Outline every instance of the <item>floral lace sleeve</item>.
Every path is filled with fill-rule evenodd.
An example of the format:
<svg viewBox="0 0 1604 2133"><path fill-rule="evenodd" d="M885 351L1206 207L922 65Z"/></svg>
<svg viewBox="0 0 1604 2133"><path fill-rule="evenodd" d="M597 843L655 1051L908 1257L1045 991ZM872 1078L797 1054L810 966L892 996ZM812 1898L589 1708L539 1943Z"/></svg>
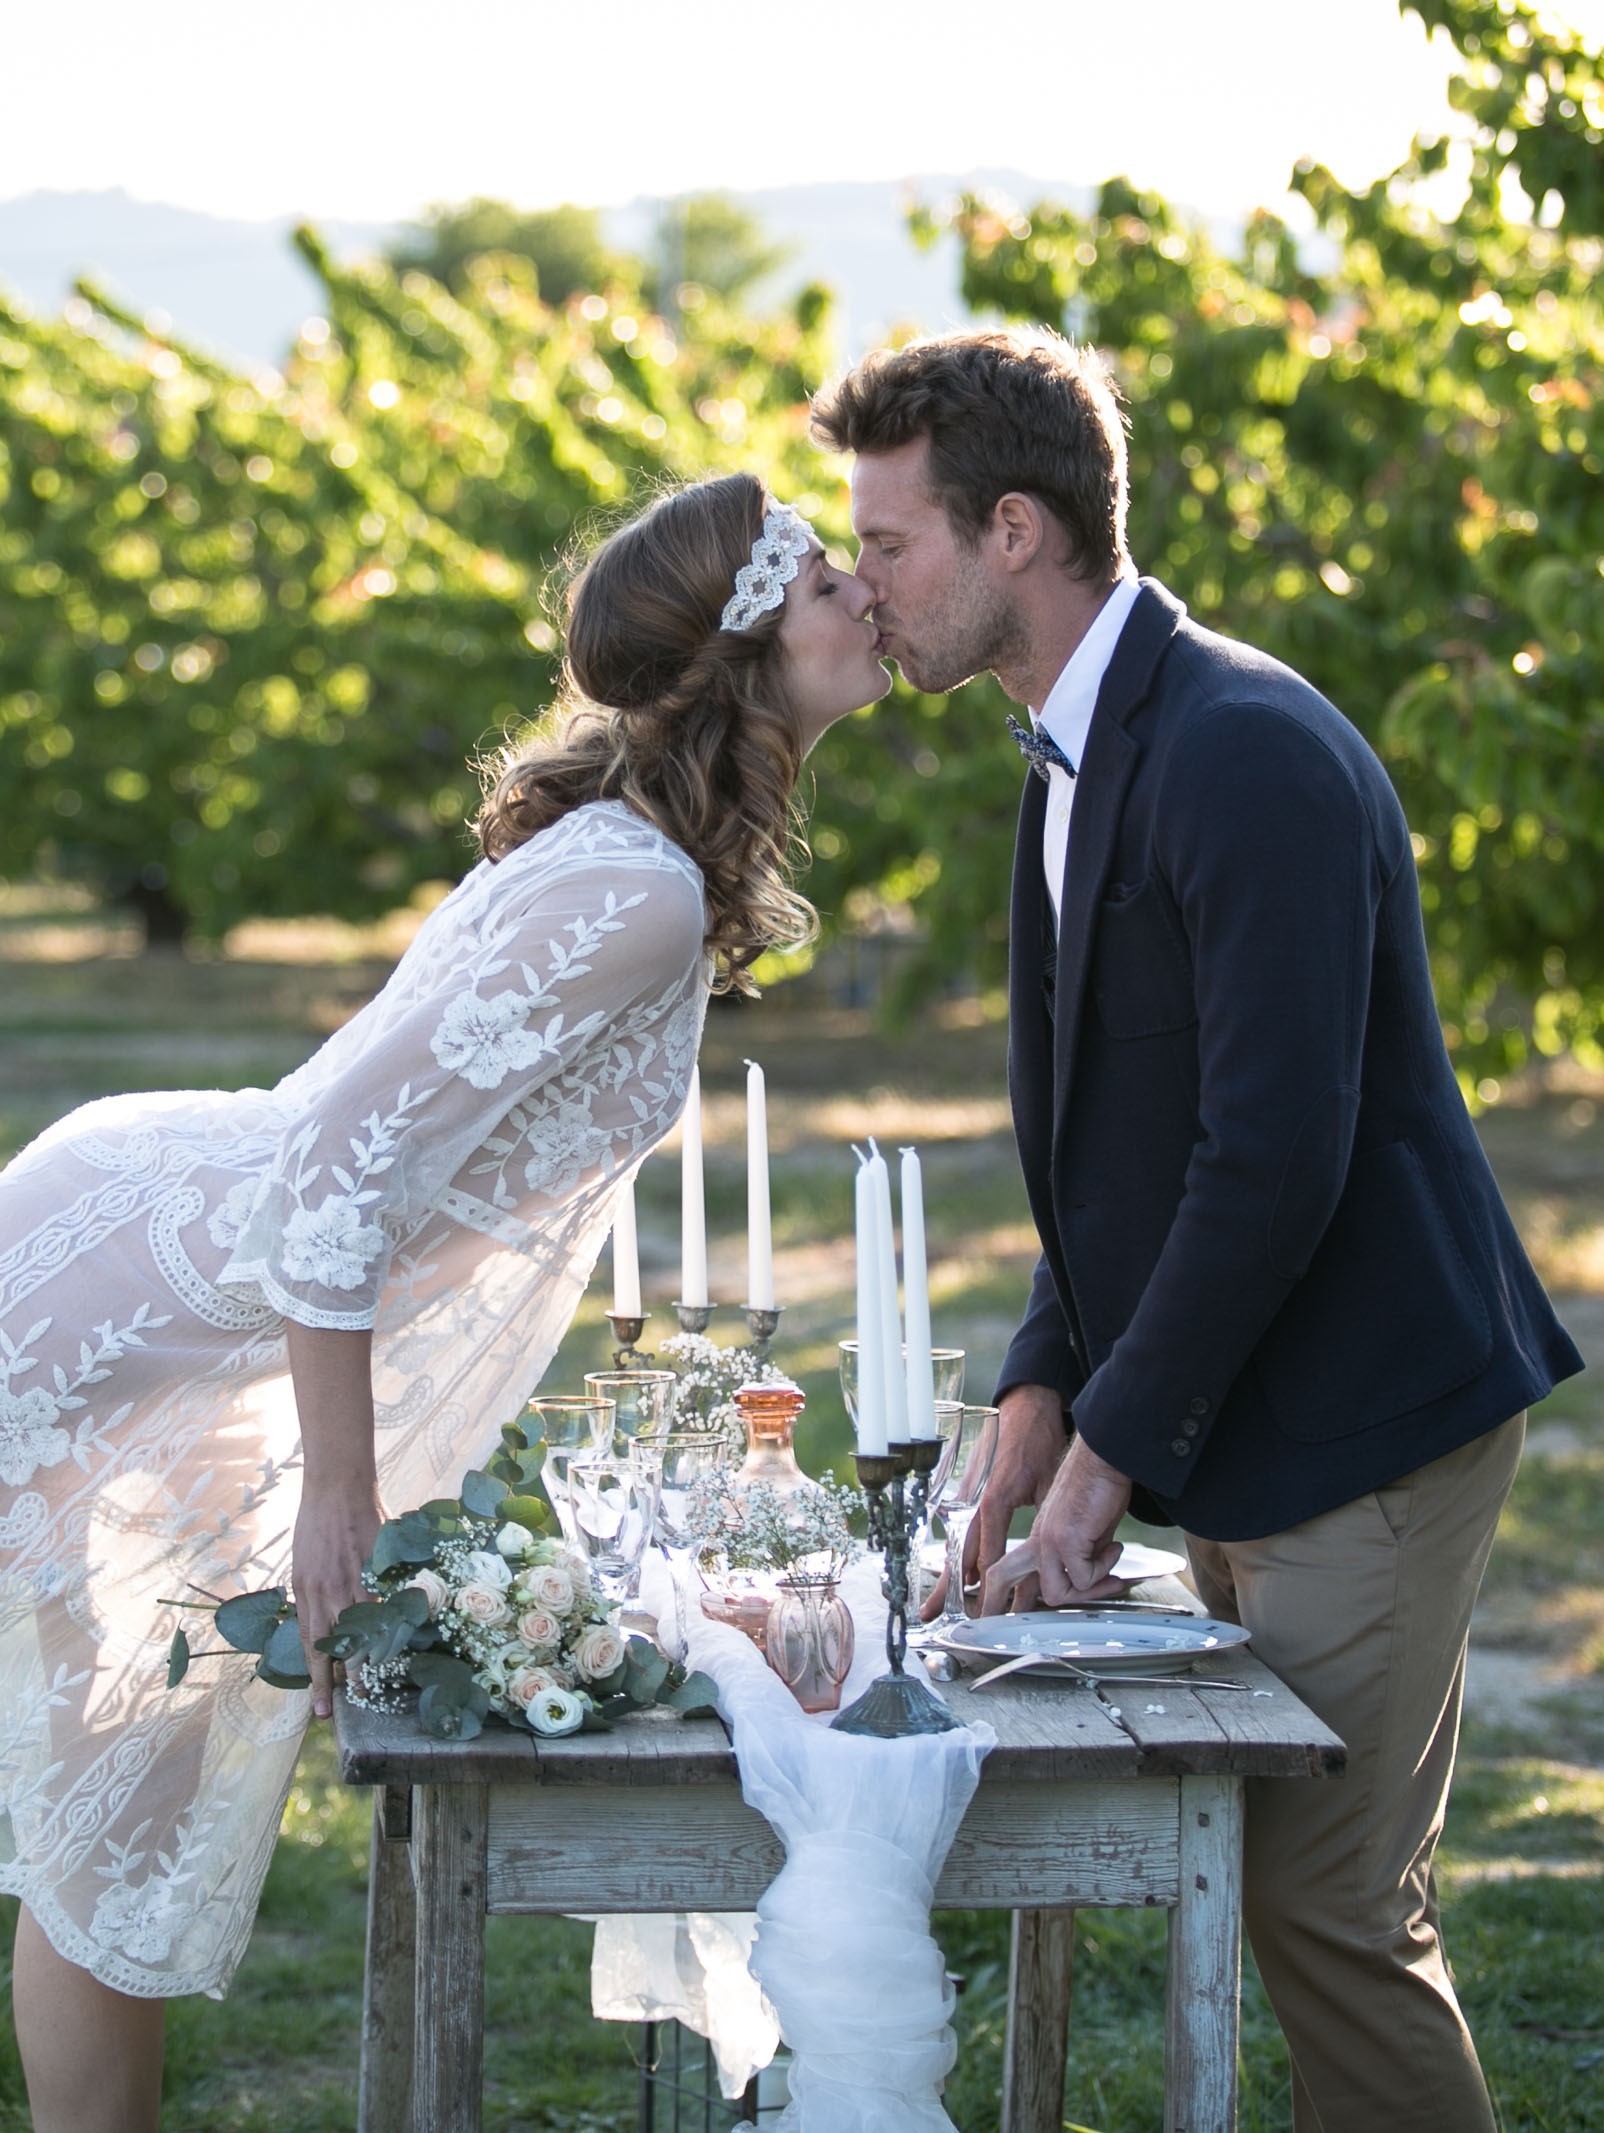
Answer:
<svg viewBox="0 0 1604 2133"><path fill-rule="evenodd" d="M517 857L479 871L431 918L379 997L279 1089L290 1113L269 1169L235 1187L210 1216L211 1240L229 1256L216 1280L222 1288L243 1287L291 1320L312 1326L371 1327L392 1250L513 1112L539 1111L543 1090L560 1091L563 1116L616 1075L614 1053L633 1031L653 1025L701 983L703 916L699 889L687 871L640 865L614 851L606 864L518 868Z"/></svg>

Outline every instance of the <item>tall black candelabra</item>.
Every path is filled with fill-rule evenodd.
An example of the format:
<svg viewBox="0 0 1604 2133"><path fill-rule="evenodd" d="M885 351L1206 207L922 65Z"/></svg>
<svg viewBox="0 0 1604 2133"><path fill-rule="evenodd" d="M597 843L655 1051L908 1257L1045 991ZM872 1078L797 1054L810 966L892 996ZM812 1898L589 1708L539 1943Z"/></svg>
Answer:
<svg viewBox="0 0 1604 2133"><path fill-rule="evenodd" d="M853 1454L859 1482L867 1498L870 1547L884 1549L885 1575L883 1590L888 1602L886 1645L890 1671L876 1678L857 1700L831 1722L836 1731L887 1738L947 1731L959 1725L944 1702L921 1680L905 1670L912 1542L926 1514L929 1476L940 1458L940 1441L931 1439L890 1446L886 1454Z"/></svg>

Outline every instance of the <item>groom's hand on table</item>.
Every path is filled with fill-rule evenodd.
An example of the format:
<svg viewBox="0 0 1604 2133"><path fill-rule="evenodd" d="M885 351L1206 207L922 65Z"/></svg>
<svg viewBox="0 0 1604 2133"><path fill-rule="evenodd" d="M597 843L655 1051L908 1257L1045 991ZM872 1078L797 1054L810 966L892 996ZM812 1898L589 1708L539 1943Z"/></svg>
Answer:
<svg viewBox="0 0 1604 2133"><path fill-rule="evenodd" d="M1121 1551L1115 1532L1128 1507L1132 1483L1077 1437L1065 1444L1062 1406L1056 1391L1043 1387L1014 1387L1001 1402L1001 1433L996 1461L971 1538L973 1551L964 1573L981 1581L981 1612L1023 1611L1115 1596L1126 1588L1107 1574ZM1006 1546L1012 1512L1028 1502L1039 1506L1031 1535L1012 1550Z"/></svg>

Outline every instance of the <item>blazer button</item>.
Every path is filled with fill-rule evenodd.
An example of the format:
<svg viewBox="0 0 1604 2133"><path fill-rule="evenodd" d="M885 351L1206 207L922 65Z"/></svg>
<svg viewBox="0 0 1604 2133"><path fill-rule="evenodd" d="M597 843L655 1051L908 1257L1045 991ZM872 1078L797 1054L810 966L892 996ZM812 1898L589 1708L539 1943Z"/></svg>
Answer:
<svg viewBox="0 0 1604 2133"><path fill-rule="evenodd" d="M1179 1457L1187 1455L1193 1447L1185 1437L1178 1437L1172 1441L1171 1447L1172 1453Z"/></svg>
<svg viewBox="0 0 1604 2133"><path fill-rule="evenodd" d="M1195 1416L1201 1418L1209 1413L1210 1404L1206 1398L1196 1397L1190 1403L1190 1413Z"/></svg>
<svg viewBox="0 0 1604 2133"><path fill-rule="evenodd" d="M1184 1435L1190 1438L1195 1438L1199 1432L1199 1423L1189 1418L1180 1425Z"/></svg>

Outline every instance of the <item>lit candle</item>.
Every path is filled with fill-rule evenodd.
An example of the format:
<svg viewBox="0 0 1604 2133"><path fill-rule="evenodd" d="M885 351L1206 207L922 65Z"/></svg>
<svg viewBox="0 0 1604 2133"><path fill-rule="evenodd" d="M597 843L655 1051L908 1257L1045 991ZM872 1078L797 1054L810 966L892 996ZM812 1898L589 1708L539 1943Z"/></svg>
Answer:
<svg viewBox="0 0 1604 2133"><path fill-rule="evenodd" d="M762 1066L747 1060L747 1094L748 1275L746 1303L751 1307L772 1308L775 1302L774 1291L765 1084Z"/></svg>
<svg viewBox="0 0 1604 2133"><path fill-rule="evenodd" d="M623 1183L617 1196L612 1234L613 1286L613 1313L621 1317L641 1317L641 1300L634 1185L632 1176Z"/></svg>
<svg viewBox="0 0 1604 2133"><path fill-rule="evenodd" d="M871 1139L871 1167L877 1231L876 1243L880 1298L881 1366L885 1405L885 1426L890 1442L900 1444L908 1441L907 1393L902 1357L901 1327L890 1186L888 1166Z"/></svg>
<svg viewBox="0 0 1604 2133"><path fill-rule="evenodd" d="M709 1304L707 1266L702 1129L699 1068L693 1067L684 1114L682 1132L682 1267L679 1302L693 1307Z"/></svg>
<svg viewBox="0 0 1604 2133"><path fill-rule="evenodd" d="M909 1147L902 1150L901 1182L903 1234L903 1280L906 1329L906 1397L911 1440L933 1440L937 1433L934 1398L927 1264L921 1168L915 1149Z"/></svg>
<svg viewBox="0 0 1604 2133"><path fill-rule="evenodd" d="M878 1230L871 1165L860 1155L855 1190L855 1225L858 1351L856 1436L859 1453L884 1455L888 1447L885 1419L882 1344L879 1331L880 1291L878 1256Z"/></svg>

